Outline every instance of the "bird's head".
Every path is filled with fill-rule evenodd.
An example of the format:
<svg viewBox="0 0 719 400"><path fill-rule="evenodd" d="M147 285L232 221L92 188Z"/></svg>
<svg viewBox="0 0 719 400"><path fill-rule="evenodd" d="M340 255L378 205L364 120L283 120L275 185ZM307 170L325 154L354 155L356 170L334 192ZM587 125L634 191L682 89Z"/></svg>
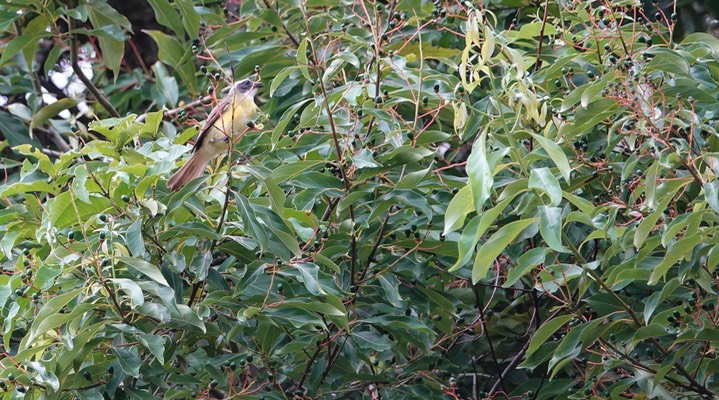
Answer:
<svg viewBox="0 0 719 400"><path fill-rule="evenodd" d="M265 85L259 81L253 81L249 79L243 79L243 80L236 82L234 86L235 91L240 94L248 94L253 97L256 93L258 89Z"/></svg>

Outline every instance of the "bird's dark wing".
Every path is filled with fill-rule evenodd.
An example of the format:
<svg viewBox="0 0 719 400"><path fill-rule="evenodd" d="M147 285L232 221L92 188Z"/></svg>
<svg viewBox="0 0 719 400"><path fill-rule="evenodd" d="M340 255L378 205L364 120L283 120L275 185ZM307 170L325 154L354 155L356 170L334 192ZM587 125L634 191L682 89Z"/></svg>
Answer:
<svg viewBox="0 0 719 400"><path fill-rule="evenodd" d="M193 147L193 152L195 152L201 147L206 136L206 132L215 124L221 116L227 109L230 103L233 96L232 89L211 111L208 116L202 128L199 133L198 138Z"/></svg>

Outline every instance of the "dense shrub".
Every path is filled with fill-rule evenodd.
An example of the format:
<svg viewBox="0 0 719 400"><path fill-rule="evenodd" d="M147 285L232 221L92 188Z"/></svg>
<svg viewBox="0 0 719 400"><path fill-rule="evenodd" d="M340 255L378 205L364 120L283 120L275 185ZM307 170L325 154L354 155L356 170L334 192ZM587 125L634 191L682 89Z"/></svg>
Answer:
<svg viewBox="0 0 719 400"><path fill-rule="evenodd" d="M7 399L242 398L554 398L623 397L693 398L717 396L717 345L719 166L717 120L719 40L705 33L691 33L677 39L678 7L625 1L493 1L488 5L466 2L259 1L227 2L149 0L134 12L155 15L157 27L138 26L103 0L74 2L14 0L0 6L3 39L0 124L5 171L0 216L2 355L0 359L0 395ZM185 156L204 118L230 82L252 75L266 84L257 99L261 112L232 154L213 164L205 176L175 193L166 188L167 179ZM157 56L135 45L144 34L157 44Z"/></svg>

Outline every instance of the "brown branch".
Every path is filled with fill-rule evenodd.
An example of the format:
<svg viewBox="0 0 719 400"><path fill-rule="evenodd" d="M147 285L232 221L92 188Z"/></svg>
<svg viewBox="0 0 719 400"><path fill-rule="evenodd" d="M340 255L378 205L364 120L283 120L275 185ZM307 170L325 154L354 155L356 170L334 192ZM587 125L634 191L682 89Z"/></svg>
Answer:
<svg viewBox="0 0 719 400"><path fill-rule="evenodd" d="M498 379L494 386L492 391L501 386L506 393L507 390L504 380L508 371L509 367L500 373L500 368L495 350L486 324L486 320L484 312L484 305L482 301L476 285L472 287L475 297L476 305L480 315L480 323L487 341L490 352L498 374ZM528 348L529 341L524 345ZM526 348L522 349L526 352ZM518 360L516 356L514 360Z"/></svg>
<svg viewBox="0 0 719 400"><path fill-rule="evenodd" d="M388 210L378 233L378 235L374 245L367 259L367 264L360 273L358 279L359 281L363 280L370 266L374 259L376 253L382 241L390 216L390 210Z"/></svg>
<svg viewBox="0 0 719 400"><path fill-rule="evenodd" d="M491 398L495 394L499 387L502 382L502 379L505 379L509 374L519 363L524 356L531 342L530 340L527 340L524 345L511 361L500 375L500 380L496 381L491 389L488 394L488 398ZM545 320L545 322L552 319L561 313L565 311L565 309L562 308L558 309L551 315Z"/></svg>
<svg viewBox="0 0 719 400"><path fill-rule="evenodd" d="M51 141L57 146L60 151L60 154L67 152L71 150L70 146L60 134L55 131L51 129L45 129L36 127L35 130L45 135Z"/></svg>
<svg viewBox="0 0 719 400"><path fill-rule="evenodd" d="M97 88L87 76L83 72L78 61L78 48L77 35L72 33L70 46L71 54L71 63L74 72L95 98L112 117L119 117L121 116L108 100ZM75 21L72 17L68 18L71 32L75 30Z"/></svg>
<svg viewBox="0 0 719 400"><path fill-rule="evenodd" d="M548 15L549 0L546 0L544 10L540 32L534 70L536 73L539 70L541 61L540 58L542 50L543 45L543 41L545 34L545 29L547 21Z"/></svg>

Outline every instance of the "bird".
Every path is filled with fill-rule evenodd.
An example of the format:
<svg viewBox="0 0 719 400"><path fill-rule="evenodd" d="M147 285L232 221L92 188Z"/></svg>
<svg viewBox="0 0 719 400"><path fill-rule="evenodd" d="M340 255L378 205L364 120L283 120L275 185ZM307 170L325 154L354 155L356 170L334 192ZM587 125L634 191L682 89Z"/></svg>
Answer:
<svg viewBox="0 0 719 400"><path fill-rule="evenodd" d="M177 191L192 180L201 176L209 162L219 156L228 152L248 128L248 121L254 116L258 109L254 99L258 89L263 86L263 82L244 79L234 83L225 97L220 100L216 106L212 109L199 133L193 148L191 157L167 182L168 188L173 191Z"/></svg>

